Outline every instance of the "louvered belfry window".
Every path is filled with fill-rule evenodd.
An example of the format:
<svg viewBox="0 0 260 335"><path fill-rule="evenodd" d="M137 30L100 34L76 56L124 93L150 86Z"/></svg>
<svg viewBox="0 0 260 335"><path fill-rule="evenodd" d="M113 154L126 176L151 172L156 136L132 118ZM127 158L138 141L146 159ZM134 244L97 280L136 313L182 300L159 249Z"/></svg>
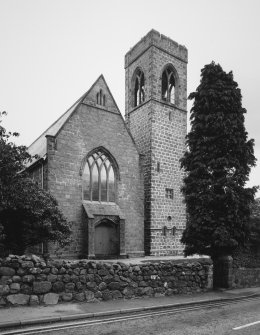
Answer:
<svg viewBox="0 0 260 335"><path fill-rule="evenodd" d="M97 151L88 157L83 172L83 200L106 202L115 202L115 175L113 167L108 157L101 151Z"/></svg>

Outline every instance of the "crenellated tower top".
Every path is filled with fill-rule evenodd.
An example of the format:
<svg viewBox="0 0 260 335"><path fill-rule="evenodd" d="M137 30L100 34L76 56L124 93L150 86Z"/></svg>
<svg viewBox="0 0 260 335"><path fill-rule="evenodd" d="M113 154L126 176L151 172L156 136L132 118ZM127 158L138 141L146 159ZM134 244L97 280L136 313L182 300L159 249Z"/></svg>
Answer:
<svg viewBox="0 0 260 335"><path fill-rule="evenodd" d="M188 51L186 47L177 43L175 41L153 29L147 33L144 37L129 50L125 56L125 68L135 61L140 55L148 50L152 46L154 46L167 52L171 55L187 63L188 61Z"/></svg>

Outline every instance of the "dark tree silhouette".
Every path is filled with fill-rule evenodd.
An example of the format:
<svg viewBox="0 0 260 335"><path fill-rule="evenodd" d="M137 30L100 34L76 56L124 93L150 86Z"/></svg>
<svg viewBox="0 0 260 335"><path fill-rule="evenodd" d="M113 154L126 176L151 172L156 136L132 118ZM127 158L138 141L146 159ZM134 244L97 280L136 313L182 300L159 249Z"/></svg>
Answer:
<svg viewBox="0 0 260 335"><path fill-rule="evenodd" d="M190 255L195 253L209 255L213 257L232 254L233 250L244 243L249 238L249 227L250 207L254 200L254 195L257 189L256 187L250 188L245 187L251 168L255 165L256 159L254 155L254 140L248 140L244 124L244 116L246 112L241 103L242 96L237 84L233 79L233 74L224 72L220 66L212 62L201 70L201 81L196 91L190 94L189 98L194 100L193 106L191 110L191 130L187 136L187 149L181 161L182 166L186 172L186 176L184 180L183 192L187 208L187 226L183 234L182 241L185 245L185 254Z"/></svg>
<svg viewBox="0 0 260 335"><path fill-rule="evenodd" d="M18 133L7 132L5 128L1 126L2 117L7 114L3 111L0 115L0 253L4 254L8 251L13 253L20 254L24 253L27 247L36 245L42 242L52 241L57 242L62 246L66 245L69 241L71 230L70 225L59 209L57 202L51 194L38 187L28 176L25 168L25 164L32 159L25 146L18 146L11 141L12 137L18 137Z"/></svg>

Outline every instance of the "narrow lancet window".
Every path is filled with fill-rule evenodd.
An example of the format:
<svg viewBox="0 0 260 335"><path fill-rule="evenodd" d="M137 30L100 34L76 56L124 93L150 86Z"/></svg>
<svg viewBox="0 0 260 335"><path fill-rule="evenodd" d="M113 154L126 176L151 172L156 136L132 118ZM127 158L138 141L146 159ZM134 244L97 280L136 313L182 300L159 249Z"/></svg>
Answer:
<svg viewBox="0 0 260 335"><path fill-rule="evenodd" d="M175 89L176 85L175 81L174 72L172 68L173 67L168 66L163 72L162 77L162 100L175 104L176 102L176 94Z"/></svg>
<svg viewBox="0 0 260 335"><path fill-rule="evenodd" d="M145 88L144 73L139 69L138 69L135 75L134 80L134 107L135 107L139 105L145 101Z"/></svg>
<svg viewBox="0 0 260 335"><path fill-rule="evenodd" d="M98 105L105 106L106 104L106 97L101 88L100 91L97 93L96 98L96 102Z"/></svg>

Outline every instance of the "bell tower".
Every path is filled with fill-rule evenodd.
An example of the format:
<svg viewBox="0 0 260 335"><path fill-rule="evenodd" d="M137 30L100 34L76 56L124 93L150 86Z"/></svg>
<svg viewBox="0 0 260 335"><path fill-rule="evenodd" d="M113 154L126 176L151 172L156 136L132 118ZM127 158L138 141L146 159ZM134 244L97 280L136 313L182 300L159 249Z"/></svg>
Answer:
<svg viewBox="0 0 260 335"><path fill-rule="evenodd" d="M186 212L181 190L184 174L180 167L180 160L185 150L185 138L187 130L187 68L188 54L187 49L165 36L152 29L148 34L139 41L125 56L126 109L125 114L126 122L138 148L143 156L145 224L145 255L165 256L183 254L183 245L179 242L186 224Z"/></svg>

